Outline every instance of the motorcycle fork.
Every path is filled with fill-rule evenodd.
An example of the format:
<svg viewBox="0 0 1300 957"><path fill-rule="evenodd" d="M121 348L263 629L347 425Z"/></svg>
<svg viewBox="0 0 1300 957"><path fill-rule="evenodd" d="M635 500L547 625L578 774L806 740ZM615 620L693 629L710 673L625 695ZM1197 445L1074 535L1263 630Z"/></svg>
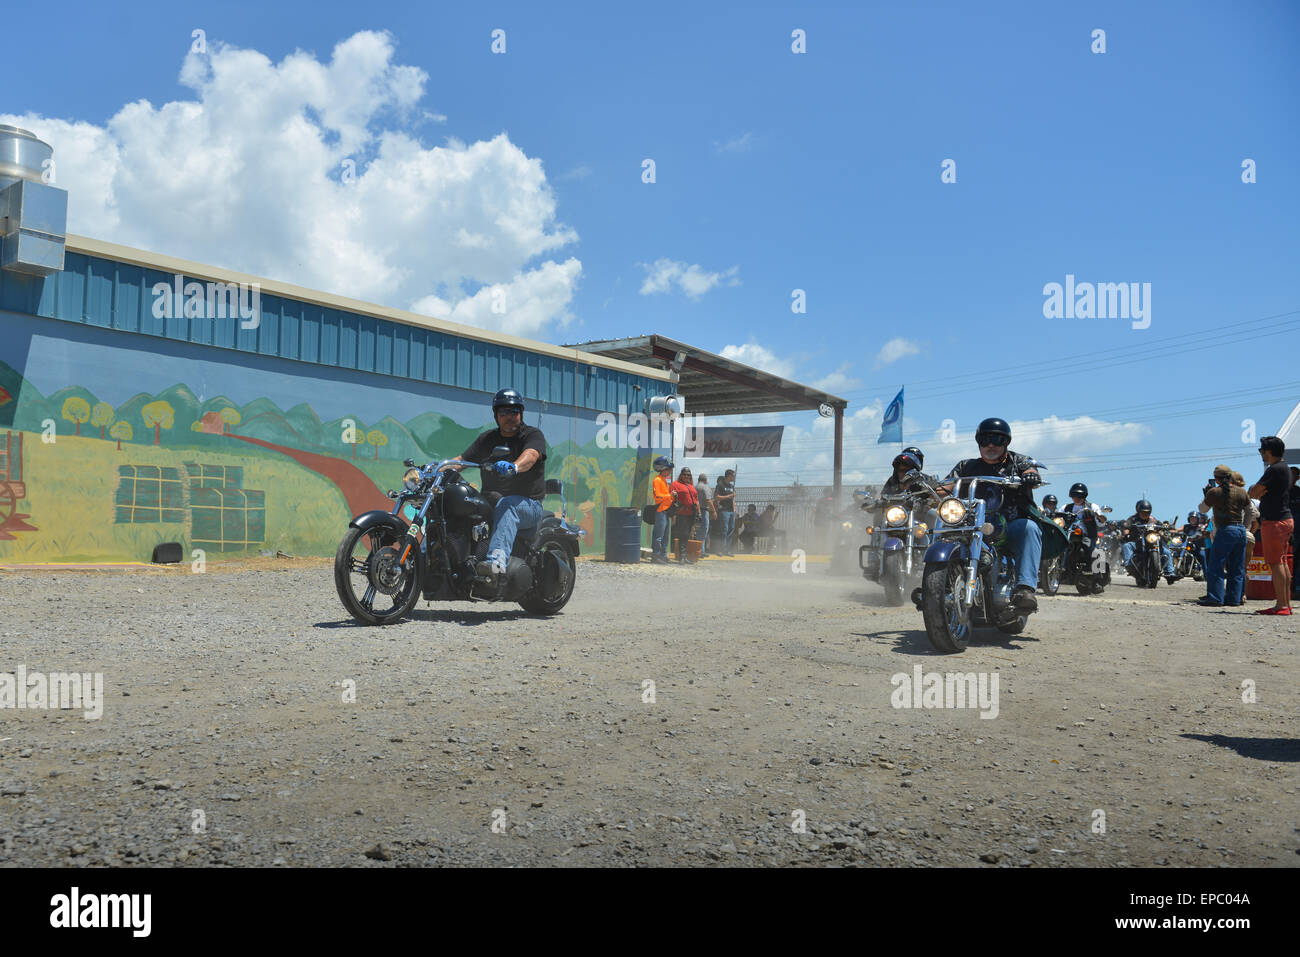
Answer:
<svg viewBox="0 0 1300 957"><path fill-rule="evenodd" d="M980 562L983 552L982 533L977 531L972 538L969 548L971 556L969 566L965 604L968 609L972 607L974 597L976 581L979 574Z"/></svg>

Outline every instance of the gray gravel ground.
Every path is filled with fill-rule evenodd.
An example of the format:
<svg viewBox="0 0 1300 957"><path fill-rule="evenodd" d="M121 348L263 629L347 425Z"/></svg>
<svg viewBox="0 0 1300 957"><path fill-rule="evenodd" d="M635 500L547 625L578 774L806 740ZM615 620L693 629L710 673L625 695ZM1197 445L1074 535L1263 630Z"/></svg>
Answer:
<svg viewBox="0 0 1300 957"><path fill-rule="evenodd" d="M105 712L97 722L70 711L0 710L0 865L622 865L1293 866L1300 862L1297 621L1186 605L1202 588L1191 582L1141 592L1125 577L1099 597L1046 597L1024 636L992 634L960 656L932 655L915 610L884 608L875 585L829 575L826 566L705 560L699 567L619 566L584 560L575 597L562 616L541 621L510 605L423 605L409 622L383 629L353 626L335 597L328 562L270 560L245 566L136 572L1 572L0 670L104 672ZM985 720L973 709L895 709L891 675L927 671L998 672L999 715ZM1254 682L1256 702L1243 703L1243 681Z"/></svg>

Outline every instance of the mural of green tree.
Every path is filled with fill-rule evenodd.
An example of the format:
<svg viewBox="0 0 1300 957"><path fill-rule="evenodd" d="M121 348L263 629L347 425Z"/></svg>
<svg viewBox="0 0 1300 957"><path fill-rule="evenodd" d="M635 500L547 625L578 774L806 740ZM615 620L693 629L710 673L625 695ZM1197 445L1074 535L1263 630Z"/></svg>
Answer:
<svg viewBox="0 0 1300 957"><path fill-rule="evenodd" d="M109 404L105 402L98 402L92 410L90 419L91 424L99 427L101 441L105 436L105 430L114 420L115 415L113 407Z"/></svg>
<svg viewBox="0 0 1300 957"><path fill-rule="evenodd" d="M373 446L375 450L373 458L377 461L379 449L388 443L388 438L386 434L379 430L371 430L366 435L366 440Z"/></svg>
<svg viewBox="0 0 1300 957"><path fill-rule="evenodd" d="M70 396L64 402L62 408L62 418L75 423L76 427L75 435L79 435L80 425L90 418L91 409L89 404L85 399L75 396Z"/></svg>
<svg viewBox="0 0 1300 957"><path fill-rule="evenodd" d="M133 429L129 421L122 420L113 423L109 431L109 436L117 440L117 451L121 451L121 442L124 440L130 441L133 437Z"/></svg>
<svg viewBox="0 0 1300 957"><path fill-rule="evenodd" d="M171 429L174 423L174 409L168 402L160 400L145 405L141 410L141 414L146 426L155 429L154 445L160 445L160 431L164 428Z"/></svg>
<svg viewBox="0 0 1300 957"><path fill-rule="evenodd" d="M231 426L238 425L241 421L241 416L239 411L231 407L227 407L220 410L220 416L225 425L224 434L228 434Z"/></svg>

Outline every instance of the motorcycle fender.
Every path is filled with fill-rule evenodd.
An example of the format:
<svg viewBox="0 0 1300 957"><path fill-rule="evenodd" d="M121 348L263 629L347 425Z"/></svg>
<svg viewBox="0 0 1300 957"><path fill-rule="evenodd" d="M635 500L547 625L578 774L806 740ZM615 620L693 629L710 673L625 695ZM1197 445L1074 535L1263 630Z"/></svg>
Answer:
<svg viewBox="0 0 1300 957"><path fill-rule="evenodd" d="M886 552L891 552L903 550L904 545L903 540L896 538L887 538L883 544L883 550Z"/></svg>
<svg viewBox="0 0 1300 957"><path fill-rule="evenodd" d="M408 528L408 524L393 513L382 510L371 510L356 516L350 523L350 527L355 527L364 530L381 526L387 526L392 528L400 535L405 534Z"/></svg>
<svg viewBox="0 0 1300 957"><path fill-rule="evenodd" d="M576 560L579 552L579 536L574 532L568 531L564 526L556 525L544 528L536 537L532 546L534 550L541 547L545 543L552 540L557 541L564 545Z"/></svg>
<svg viewBox="0 0 1300 957"><path fill-rule="evenodd" d="M955 555L962 559L969 559L969 550L965 543L958 541L947 540L936 542L930 545L925 554L924 559L926 564L935 563L947 563Z"/></svg>

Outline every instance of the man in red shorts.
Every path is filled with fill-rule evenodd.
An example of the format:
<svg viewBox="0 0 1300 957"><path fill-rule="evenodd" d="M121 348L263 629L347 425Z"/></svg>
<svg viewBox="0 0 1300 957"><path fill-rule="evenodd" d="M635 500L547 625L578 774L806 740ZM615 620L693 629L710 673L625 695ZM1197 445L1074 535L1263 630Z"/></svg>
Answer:
<svg viewBox="0 0 1300 957"><path fill-rule="evenodd" d="M1250 497L1260 499L1260 543L1265 561L1269 564L1275 593L1275 607L1260 610L1256 614L1273 615L1291 615L1291 575L1282 557L1290 551L1290 538L1295 524L1288 504L1290 483L1290 474L1283 460L1285 449L1284 441L1275 436L1261 438L1260 454L1266 465L1264 473L1257 483L1248 490Z"/></svg>

